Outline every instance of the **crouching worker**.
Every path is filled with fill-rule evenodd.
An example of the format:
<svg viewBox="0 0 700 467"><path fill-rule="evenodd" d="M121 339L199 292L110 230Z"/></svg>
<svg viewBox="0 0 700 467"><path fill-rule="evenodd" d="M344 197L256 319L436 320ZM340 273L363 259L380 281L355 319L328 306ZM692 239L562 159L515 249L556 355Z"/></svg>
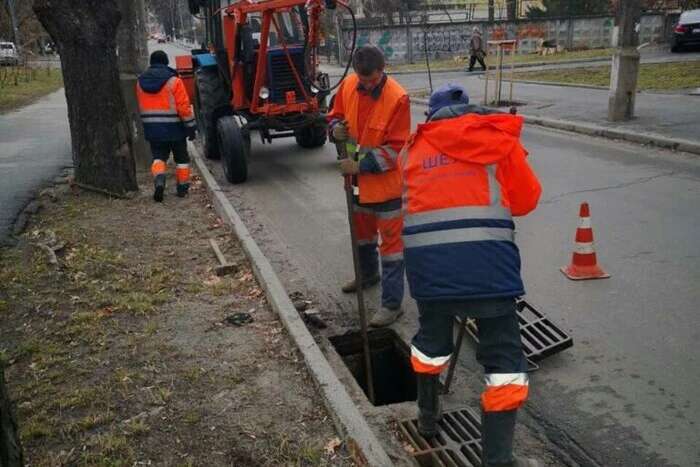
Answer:
<svg viewBox="0 0 700 467"><path fill-rule="evenodd" d="M406 270L411 294L417 302L419 311L419 329L412 341L411 362L418 381L418 424L421 435L435 437L441 414L438 392L439 373L447 366L453 351L453 324L455 316L475 318L479 332L479 344L476 357L485 370L485 388L481 396L483 457L483 466L539 466L537 461L513 457L512 449L516 414L528 397L527 363L521 345L515 299L525 293L520 274L520 254L515 242L513 217L527 214L536 207L542 188L526 159L527 153L519 141L523 118L508 114L489 114L481 107L469 106L466 91L459 86L447 85L437 90L430 98L428 122L420 125L399 158L403 179L404 198L403 202L404 218L403 236Z"/></svg>
<svg viewBox="0 0 700 467"><path fill-rule="evenodd" d="M166 173L166 163L172 151L176 164L177 196L182 197L186 196L189 188L190 170L186 139L194 140L196 133L196 124L192 108L183 81L177 76L177 72L168 66L169 61L166 53L160 50L152 53L150 57L150 67L139 77L136 92L146 140L150 143L153 160L151 168L154 179L154 200L161 203L164 196Z"/></svg>

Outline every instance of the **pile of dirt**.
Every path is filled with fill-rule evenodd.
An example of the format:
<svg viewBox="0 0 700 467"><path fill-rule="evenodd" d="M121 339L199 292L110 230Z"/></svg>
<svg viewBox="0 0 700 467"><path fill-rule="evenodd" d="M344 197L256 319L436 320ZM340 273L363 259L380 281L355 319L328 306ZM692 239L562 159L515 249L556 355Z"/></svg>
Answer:
<svg viewBox="0 0 700 467"><path fill-rule="evenodd" d="M162 205L153 203L149 189L130 200L115 200L61 186L42 199L43 209L30 220L18 246L0 250L0 357L5 363L8 389L15 402L27 464L34 466L52 465L352 465L292 343L269 307L236 241L214 213L200 181L195 178L190 197L181 200L170 194ZM232 274L220 277L215 274L216 261L208 239L215 238L228 259L239 267Z"/></svg>

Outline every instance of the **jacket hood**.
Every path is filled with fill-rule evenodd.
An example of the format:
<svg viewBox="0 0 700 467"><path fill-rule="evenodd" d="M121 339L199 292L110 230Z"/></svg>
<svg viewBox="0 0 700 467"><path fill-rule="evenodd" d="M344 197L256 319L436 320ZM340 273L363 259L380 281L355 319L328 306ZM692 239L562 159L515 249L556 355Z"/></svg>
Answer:
<svg viewBox="0 0 700 467"><path fill-rule="evenodd" d="M418 126L417 134L424 138L431 145L442 153L456 160L486 165L495 163L509 156L518 144L523 124L523 117L505 113L493 113L488 109L479 106L469 105L456 105L443 108L435 114L429 122Z"/></svg>
<svg viewBox="0 0 700 467"><path fill-rule="evenodd" d="M177 72L173 69L165 65L151 65L139 78L139 84L144 92L155 94L158 93L171 77L177 76Z"/></svg>

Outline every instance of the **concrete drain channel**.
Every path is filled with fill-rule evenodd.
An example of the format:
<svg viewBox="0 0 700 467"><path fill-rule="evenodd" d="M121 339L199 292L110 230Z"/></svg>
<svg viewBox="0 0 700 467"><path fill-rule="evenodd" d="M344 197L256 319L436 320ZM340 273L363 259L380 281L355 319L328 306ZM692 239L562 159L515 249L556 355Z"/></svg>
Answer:
<svg viewBox="0 0 700 467"><path fill-rule="evenodd" d="M413 419L401 421L399 427L402 434L414 450L411 455L421 467L481 467L481 424L479 418L471 409L463 408L444 412L442 421L440 422L438 435L433 440L427 440L419 434L417 427L417 420Z"/></svg>
<svg viewBox="0 0 700 467"><path fill-rule="evenodd" d="M379 329L368 332L369 337L375 396L375 406L381 406L416 400L417 392L415 375L410 364L410 353L408 347L396 332L390 329ZM351 332L346 334L328 338L363 391L367 396L367 386L362 341L360 332Z"/></svg>

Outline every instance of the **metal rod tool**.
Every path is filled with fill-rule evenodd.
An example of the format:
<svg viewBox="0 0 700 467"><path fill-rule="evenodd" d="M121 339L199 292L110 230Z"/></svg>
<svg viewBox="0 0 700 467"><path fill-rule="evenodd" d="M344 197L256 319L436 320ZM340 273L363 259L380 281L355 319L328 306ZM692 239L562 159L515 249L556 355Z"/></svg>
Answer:
<svg viewBox="0 0 700 467"><path fill-rule="evenodd" d="M361 335L363 343L363 351L365 359L365 363L367 386L367 394L371 403L375 404L375 398L373 380L373 375L365 304L363 290L363 281L359 255L359 247L357 239L356 228L353 219L354 206L353 197L354 196L352 179L352 175L344 175L344 187L346 194L346 200L351 239L352 252L354 269L359 318L361 327ZM336 142L336 147L338 154L338 161L349 158L345 142Z"/></svg>

